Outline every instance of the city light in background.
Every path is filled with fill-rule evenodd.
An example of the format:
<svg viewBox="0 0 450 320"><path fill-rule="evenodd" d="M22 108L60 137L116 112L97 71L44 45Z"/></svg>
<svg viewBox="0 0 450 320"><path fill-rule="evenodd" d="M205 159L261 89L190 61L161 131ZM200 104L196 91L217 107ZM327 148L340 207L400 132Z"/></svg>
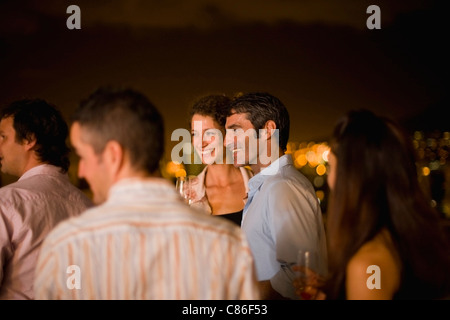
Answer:
<svg viewBox="0 0 450 320"><path fill-rule="evenodd" d="M432 132L414 131L411 137L417 156L417 168L419 181L425 193L430 197L432 206L439 210L444 217L450 218L450 196L449 192L450 170L449 162L450 144L450 132L436 130ZM287 145L287 154L291 154L296 168L306 176L311 182L315 189L317 198L320 202L323 212L326 212L327 199L329 191L327 183L329 145L327 141L317 142L313 141L305 142L300 142L290 141ZM169 161L162 165L163 174L169 179L190 174L195 174L201 171L202 165L186 165ZM195 156L191 154L187 156Z"/></svg>
<svg viewBox="0 0 450 320"><path fill-rule="evenodd" d="M202 166L171 163L170 152L174 144L169 135L175 129L188 127L190 103L201 95L218 92L232 95L238 92L265 91L277 96L286 106L291 116L291 130L288 150L293 156L295 166L312 181L324 210L328 194L327 169L328 136L337 119L349 110L363 107L406 124L419 156L418 165L420 182L433 199L433 203L446 217L450 215L448 196L450 178L448 161L450 123L444 115L449 105L446 43L448 18L443 2L414 0L381 1L301 1L255 0L236 2L216 0L168 1L97 1L79 0L69 3L57 0L0 1L0 83L0 105L25 97L46 99L60 108L68 120L80 101L100 85L115 85L132 87L145 93L164 116L166 128L166 153L161 165L163 175L169 178L198 173ZM368 30L366 9L375 3L381 9L381 30ZM81 13L80 29L69 30L66 23L69 16L66 12L69 5L78 5ZM72 154L71 179L85 189L87 184L77 179L77 158ZM2 186L14 180L10 177L1 175Z"/></svg>

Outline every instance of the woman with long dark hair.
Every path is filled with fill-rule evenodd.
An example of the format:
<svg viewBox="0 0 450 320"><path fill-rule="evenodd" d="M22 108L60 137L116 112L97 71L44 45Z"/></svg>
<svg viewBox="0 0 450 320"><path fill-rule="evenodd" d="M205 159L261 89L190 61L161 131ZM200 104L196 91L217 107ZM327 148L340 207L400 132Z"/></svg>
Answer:
<svg viewBox="0 0 450 320"><path fill-rule="evenodd" d="M320 295L329 299L439 299L448 297L450 285L450 248L440 223L440 217L422 191L418 180L414 149L410 138L399 125L392 120L377 116L369 110L350 111L340 119L334 129L329 158L329 170L328 183L331 190L327 215L327 236L329 248L329 276ZM311 286L306 289L310 294L315 296L317 292Z"/></svg>

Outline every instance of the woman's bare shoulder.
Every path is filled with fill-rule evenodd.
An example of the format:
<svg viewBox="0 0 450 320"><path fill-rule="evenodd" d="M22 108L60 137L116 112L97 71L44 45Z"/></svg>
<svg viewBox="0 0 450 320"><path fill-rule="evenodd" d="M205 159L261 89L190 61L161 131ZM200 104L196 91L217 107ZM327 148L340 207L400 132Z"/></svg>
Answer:
<svg viewBox="0 0 450 320"><path fill-rule="evenodd" d="M400 264L394 249L390 241L389 235L384 232L382 232L363 245L350 260L347 266L347 296L351 299L392 299L400 284Z"/></svg>

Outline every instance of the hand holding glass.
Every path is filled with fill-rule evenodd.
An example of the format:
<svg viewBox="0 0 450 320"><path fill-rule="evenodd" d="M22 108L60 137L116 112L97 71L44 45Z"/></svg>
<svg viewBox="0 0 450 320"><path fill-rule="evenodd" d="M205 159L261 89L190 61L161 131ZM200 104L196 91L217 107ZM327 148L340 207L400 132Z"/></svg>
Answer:
<svg viewBox="0 0 450 320"><path fill-rule="evenodd" d="M296 291L302 299L307 300L316 297L319 292L317 288L321 280L321 276L319 274L319 260L317 252L306 250L299 250L297 257L297 267L293 270L297 270L297 278L295 282Z"/></svg>
<svg viewBox="0 0 450 320"><path fill-rule="evenodd" d="M185 201L186 203L191 204L193 200L192 197L191 185L190 178L185 176L180 176L182 177L177 177L176 185L176 189L177 191Z"/></svg>

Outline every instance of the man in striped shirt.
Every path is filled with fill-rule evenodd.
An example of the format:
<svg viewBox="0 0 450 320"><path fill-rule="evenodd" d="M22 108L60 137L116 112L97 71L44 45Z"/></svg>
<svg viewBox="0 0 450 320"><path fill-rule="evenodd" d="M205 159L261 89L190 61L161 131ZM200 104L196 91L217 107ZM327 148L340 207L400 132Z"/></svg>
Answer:
<svg viewBox="0 0 450 320"><path fill-rule="evenodd" d="M140 93L129 89L119 90L101 87L82 103L74 115L70 138L80 159L78 175L88 182L93 193L93 200L98 206L87 211L79 217L65 221L55 228L45 240L36 268L35 293L37 299L259 299L252 255L241 229L226 220L214 218L191 209L176 192L173 184L162 178L159 173L159 163L164 151L164 127L161 115L146 97Z"/></svg>

